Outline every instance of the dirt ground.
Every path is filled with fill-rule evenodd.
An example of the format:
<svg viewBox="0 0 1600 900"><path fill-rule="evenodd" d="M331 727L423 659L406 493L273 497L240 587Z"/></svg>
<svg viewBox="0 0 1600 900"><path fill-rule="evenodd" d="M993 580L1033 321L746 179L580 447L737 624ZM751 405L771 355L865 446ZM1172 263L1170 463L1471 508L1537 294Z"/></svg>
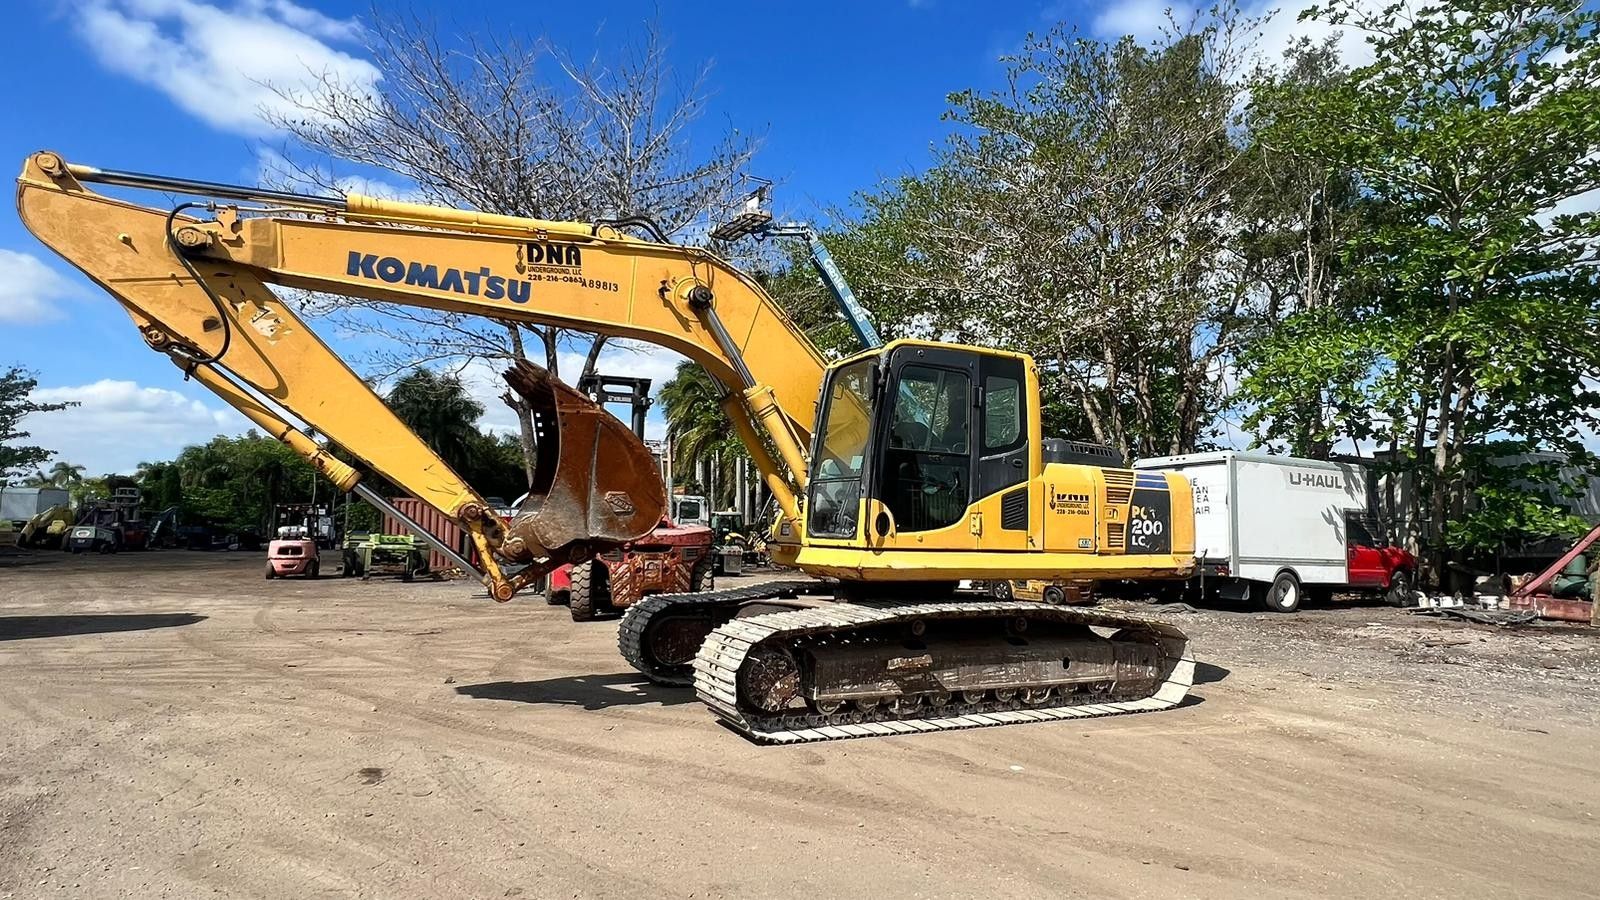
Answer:
<svg viewBox="0 0 1600 900"><path fill-rule="evenodd" d="M1189 705L1157 714L774 748L756 746L715 723L689 693L647 686L616 656L614 620L579 624L535 599L497 606L465 583L264 581L260 554L169 552L76 558L53 553L37 564L0 568L0 897L712 897L1593 896L1600 869L1600 637L1572 629L1507 630L1423 620L1382 606L1335 606L1284 617L1215 610L1176 616L1205 664Z"/></svg>

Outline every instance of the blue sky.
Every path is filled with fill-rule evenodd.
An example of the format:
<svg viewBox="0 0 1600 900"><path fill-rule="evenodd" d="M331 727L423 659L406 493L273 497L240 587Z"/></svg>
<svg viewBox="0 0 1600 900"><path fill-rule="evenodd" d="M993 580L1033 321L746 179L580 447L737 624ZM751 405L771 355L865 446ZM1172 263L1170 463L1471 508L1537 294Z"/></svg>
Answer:
<svg viewBox="0 0 1600 900"><path fill-rule="evenodd" d="M1000 87L1004 71L997 58L1018 48L1027 33L1067 20L1096 35L1151 34L1168 4L1157 0L974 3L939 0L789 4L692 2L582 4L456 3L416 0L414 8L450 32L492 34L500 29L547 37L579 59L600 53L657 13L678 70L687 74L711 63L709 128L730 124L763 139L754 172L782 182L780 207L802 215L848 201L853 192L924 165L948 128L939 119L951 90ZM359 72L365 64L358 36L370 6L345 0L13 0L0 39L0 67L10 85L0 154L17 172L28 152L49 147L75 162L226 182L254 182L262 154L279 138L257 118L264 82L282 83L323 65ZM37 372L43 399L78 400L81 408L29 419L33 439L93 473L130 470L139 460L169 458L186 444L244 430L244 420L147 349L115 302L38 244L11 213L0 215L0 365L18 364ZM605 371L665 379L676 359L664 353L622 353L606 360ZM488 426L508 427L512 419L484 385ZM1282 44L1293 27L1291 8L1266 35L1268 44Z"/></svg>

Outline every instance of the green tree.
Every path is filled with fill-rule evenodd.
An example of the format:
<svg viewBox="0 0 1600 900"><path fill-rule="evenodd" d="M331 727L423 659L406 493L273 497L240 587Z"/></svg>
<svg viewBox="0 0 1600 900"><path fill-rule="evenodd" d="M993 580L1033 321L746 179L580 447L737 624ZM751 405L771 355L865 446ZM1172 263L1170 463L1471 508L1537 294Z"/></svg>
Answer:
<svg viewBox="0 0 1600 900"><path fill-rule="evenodd" d="M20 429L22 420L30 414L55 411L78 405L74 403L38 403L29 398L37 383L26 371L13 366L0 374L0 484L22 471L41 463L52 455L52 451L37 446L21 444L30 434Z"/></svg>
<svg viewBox="0 0 1600 900"><path fill-rule="evenodd" d="M1245 176L1251 157L1237 117L1246 92L1236 73L1246 67L1248 37L1257 24L1226 4L1212 15L1172 27L1156 42L1091 40L1061 26L1029 39L1020 53L1008 59L1008 85L996 93L960 92L950 96L951 135L929 169L861 197L861 218L845 228L853 239L840 242L842 264L878 322L901 336L936 337L1030 352L1038 362L1047 405L1047 431L1090 435L1132 457L1195 450L1226 395L1220 375L1262 305L1253 289L1260 276L1243 270L1229 250L1236 231L1237 194L1261 186Z"/></svg>
<svg viewBox="0 0 1600 900"><path fill-rule="evenodd" d="M473 398L459 377L419 367L401 377L389 392L386 402L399 418L480 494L509 500L527 490L528 480L518 435L492 436L480 431L476 424L485 408Z"/></svg>
<svg viewBox="0 0 1600 900"><path fill-rule="evenodd" d="M57 461L50 470L49 475L51 483L58 487L68 487L82 481L86 467L82 465L69 464L65 461Z"/></svg>
<svg viewBox="0 0 1600 900"><path fill-rule="evenodd" d="M1376 11L1350 1L1308 11L1306 16L1363 30L1375 61L1319 87L1265 85L1258 94L1262 143L1278 151L1354 174L1364 210L1357 225L1339 239L1340 261L1352 286L1337 304L1301 312L1251 354L1242 397L1260 437L1304 452L1307 443L1336 436L1374 445L1388 458L1391 510L1409 547L1420 552L1426 542L1463 547L1493 544L1511 522L1536 533L1562 530L1571 522L1547 501L1516 489L1517 466L1496 467L1491 488L1473 493L1474 474L1486 473L1488 444L1502 461L1507 449L1553 452L1569 462L1588 463L1581 437L1599 427L1600 291L1592 271L1599 224L1585 194L1600 187L1600 14L1578 2L1460 0L1413 9L1398 3ZM1307 431L1307 403L1332 394L1339 413Z"/></svg>
<svg viewBox="0 0 1600 900"><path fill-rule="evenodd" d="M314 471L309 464L280 442L251 431L238 438L218 436L205 444L186 447L171 464L180 471L176 480L181 487L181 505L187 517L226 527L269 534L276 504L310 502ZM160 477L162 490L168 490L173 477L163 472Z"/></svg>
<svg viewBox="0 0 1600 900"><path fill-rule="evenodd" d="M150 509L160 511L172 506L181 506L183 501L182 480L182 471L175 462L164 461L160 462L139 462L134 476L143 495L145 506Z"/></svg>

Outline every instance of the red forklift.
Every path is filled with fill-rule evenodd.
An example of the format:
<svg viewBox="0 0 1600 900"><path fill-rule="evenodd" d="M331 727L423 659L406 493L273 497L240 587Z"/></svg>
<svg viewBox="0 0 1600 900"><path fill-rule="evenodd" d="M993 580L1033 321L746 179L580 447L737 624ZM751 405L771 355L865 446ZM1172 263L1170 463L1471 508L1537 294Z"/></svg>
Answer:
<svg viewBox="0 0 1600 900"><path fill-rule="evenodd" d="M551 605L566 604L574 621L588 621L600 615L614 615L652 594L706 591L713 587L713 530L703 525L676 524L669 515L646 537L584 563L562 566L549 575L545 598ZM627 404L631 412L631 426L642 441L646 414L652 402L649 396L651 380L646 378L591 375L580 378L578 389L599 404Z"/></svg>

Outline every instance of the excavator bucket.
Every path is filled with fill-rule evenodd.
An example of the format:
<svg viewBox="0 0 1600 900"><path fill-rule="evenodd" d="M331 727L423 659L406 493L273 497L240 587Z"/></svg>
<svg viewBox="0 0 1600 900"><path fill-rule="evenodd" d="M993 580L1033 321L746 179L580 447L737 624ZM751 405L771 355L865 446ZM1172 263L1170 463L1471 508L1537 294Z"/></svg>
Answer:
<svg viewBox="0 0 1600 900"><path fill-rule="evenodd" d="M505 373L506 382L532 409L536 443L534 481L526 498L513 517L503 552L515 562L546 558L556 561L578 561L643 537L659 523L667 511L666 492L657 463L642 441L622 422L542 368L522 360Z"/></svg>

